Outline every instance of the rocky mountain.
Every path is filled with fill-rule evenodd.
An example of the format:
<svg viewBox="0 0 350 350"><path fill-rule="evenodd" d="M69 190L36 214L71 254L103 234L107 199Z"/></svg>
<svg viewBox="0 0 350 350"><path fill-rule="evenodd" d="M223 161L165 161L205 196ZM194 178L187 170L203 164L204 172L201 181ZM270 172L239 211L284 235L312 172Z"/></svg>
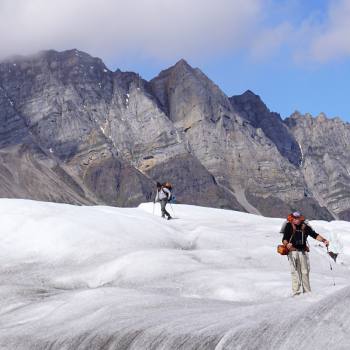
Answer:
<svg viewBox="0 0 350 350"><path fill-rule="evenodd" d="M331 120L321 116L317 117L294 115L284 121L277 113L270 112L259 96L250 91L238 96L228 97L207 77L198 69L193 68L183 59L148 82L133 72L110 71L101 60L76 50L60 52L49 50L30 57L16 57L0 62L0 197L28 198L79 204L102 204L129 206L151 199L155 181L172 181L178 202L239 210L271 216L285 216L290 210L301 209L308 217L328 219L337 218L349 219L350 211L349 171L347 167L349 126L339 120Z"/></svg>
<svg viewBox="0 0 350 350"><path fill-rule="evenodd" d="M309 195L314 196L321 205L325 207L339 219L350 221L350 124L344 122L338 118L328 119L323 113L314 118L310 114L302 115L297 112L285 120L285 122L301 146L302 154L303 155L301 169L308 182Z"/></svg>
<svg viewBox="0 0 350 350"><path fill-rule="evenodd" d="M299 143L296 140L294 136L282 119L279 114L270 112L259 96L248 90L240 96L231 96L230 101L235 110L246 120L250 122L253 127L262 129L264 133L276 146L281 155L289 160L294 166L299 166L302 158L302 155Z"/></svg>
<svg viewBox="0 0 350 350"><path fill-rule="evenodd" d="M188 151L185 140L159 106L157 101L148 91L147 83L134 73L110 72L101 61L75 49L66 52L46 51L32 57L18 57L0 63L0 118L1 124L0 137L1 141L0 195L6 197L16 197L86 204L134 205L151 198L155 179L165 178L176 183L177 197L181 202L198 203L242 210L234 195L218 186L212 174Z"/></svg>
<svg viewBox="0 0 350 350"><path fill-rule="evenodd" d="M277 114L269 112L258 96L248 92L240 96L229 98L211 81L199 70L191 68L183 59L174 66L162 72L150 82L153 94L157 97L165 111L178 130L182 130L185 134L189 149L214 176L219 185L233 193L246 211L265 215L282 216L294 208L301 207L309 216L316 217L320 216L331 218L331 214L326 209L321 207L313 197L307 197L303 194L307 184L302 173L299 168L301 153L298 143Z"/></svg>

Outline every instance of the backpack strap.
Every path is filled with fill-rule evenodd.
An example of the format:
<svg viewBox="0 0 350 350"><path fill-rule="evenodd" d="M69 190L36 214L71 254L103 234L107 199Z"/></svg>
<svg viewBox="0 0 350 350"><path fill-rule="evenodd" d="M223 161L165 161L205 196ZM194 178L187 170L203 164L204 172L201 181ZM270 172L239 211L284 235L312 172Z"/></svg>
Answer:
<svg viewBox="0 0 350 350"><path fill-rule="evenodd" d="M295 230L293 230L293 232L290 238L288 243L290 243L295 233Z"/></svg>
<svg viewBox="0 0 350 350"><path fill-rule="evenodd" d="M304 223L306 222L302 222L301 228L302 236L302 244L304 244L305 233L304 231L307 226L308 225ZM296 231L296 228L294 224L292 223L291 223L293 231L293 235L292 233L291 238L289 242L289 244ZM306 242L307 244L307 239Z"/></svg>
<svg viewBox="0 0 350 350"><path fill-rule="evenodd" d="M290 222L289 223L291 224L292 228L292 233L290 238L288 242L289 243L290 243L296 231L296 229L294 225Z"/></svg>

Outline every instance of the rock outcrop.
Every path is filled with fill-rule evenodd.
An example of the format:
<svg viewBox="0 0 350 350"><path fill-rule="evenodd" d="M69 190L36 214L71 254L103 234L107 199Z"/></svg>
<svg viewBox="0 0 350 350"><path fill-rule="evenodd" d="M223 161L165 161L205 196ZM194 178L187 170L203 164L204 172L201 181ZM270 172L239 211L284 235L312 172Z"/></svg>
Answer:
<svg viewBox="0 0 350 350"><path fill-rule="evenodd" d="M302 115L297 112L285 120L286 124L293 133L301 146L303 157L301 169L307 182L310 195L313 195L321 205L328 208L337 218L350 221L350 124L342 121L338 118L328 119L323 113L314 118L310 114Z"/></svg>

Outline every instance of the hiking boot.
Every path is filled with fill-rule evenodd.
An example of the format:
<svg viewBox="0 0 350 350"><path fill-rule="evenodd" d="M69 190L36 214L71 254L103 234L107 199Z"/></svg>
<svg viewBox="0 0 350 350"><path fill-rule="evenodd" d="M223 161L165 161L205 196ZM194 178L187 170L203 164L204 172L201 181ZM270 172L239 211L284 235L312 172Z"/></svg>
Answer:
<svg viewBox="0 0 350 350"><path fill-rule="evenodd" d="M166 219L169 220L173 218L170 216Z"/></svg>

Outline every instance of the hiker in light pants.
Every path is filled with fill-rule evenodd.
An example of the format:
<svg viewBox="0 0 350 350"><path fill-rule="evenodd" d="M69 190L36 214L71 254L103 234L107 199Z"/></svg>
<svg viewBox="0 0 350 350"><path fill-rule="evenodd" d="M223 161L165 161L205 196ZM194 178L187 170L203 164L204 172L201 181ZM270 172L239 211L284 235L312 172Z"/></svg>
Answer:
<svg viewBox="0 0 350 350"><path fill-rule="evenodd" d="M170 220L172 218L171 216L166 209L166 205L168 202L170 198L171 194L170 190L163 186L158 182L157 183L157 188L156 197L154 201L155 202L160 202L161 206L162 217L165 218L165 214L166 215L168 220Z"/></svg>
<svg viewBox="0 0 350 350"><path fill-rule="evenodd" d="M298 295L302 293L306 293L311 292L309 277L310 267L308 253L309 249L307 245L307 237L310 236L328 246L329 242L322 236L314 231L310 226L305 223L305 218L298 212L294 212L288 216L288 221L283 230L283 236L282 243L289 249L288 257L290 264L292 280L292 289L293 295Z"/></svg>
<svg viewBox="0 0 350 350"><path fill-rule="evenodd" d="M303 292L311 292L310 282L309 279L310 265L308 253L307 251L300 251L294 250L296 251L290 251L288 255L288 259L290 264L292 280L292 287L293 295L297 295Z"/></svg>

